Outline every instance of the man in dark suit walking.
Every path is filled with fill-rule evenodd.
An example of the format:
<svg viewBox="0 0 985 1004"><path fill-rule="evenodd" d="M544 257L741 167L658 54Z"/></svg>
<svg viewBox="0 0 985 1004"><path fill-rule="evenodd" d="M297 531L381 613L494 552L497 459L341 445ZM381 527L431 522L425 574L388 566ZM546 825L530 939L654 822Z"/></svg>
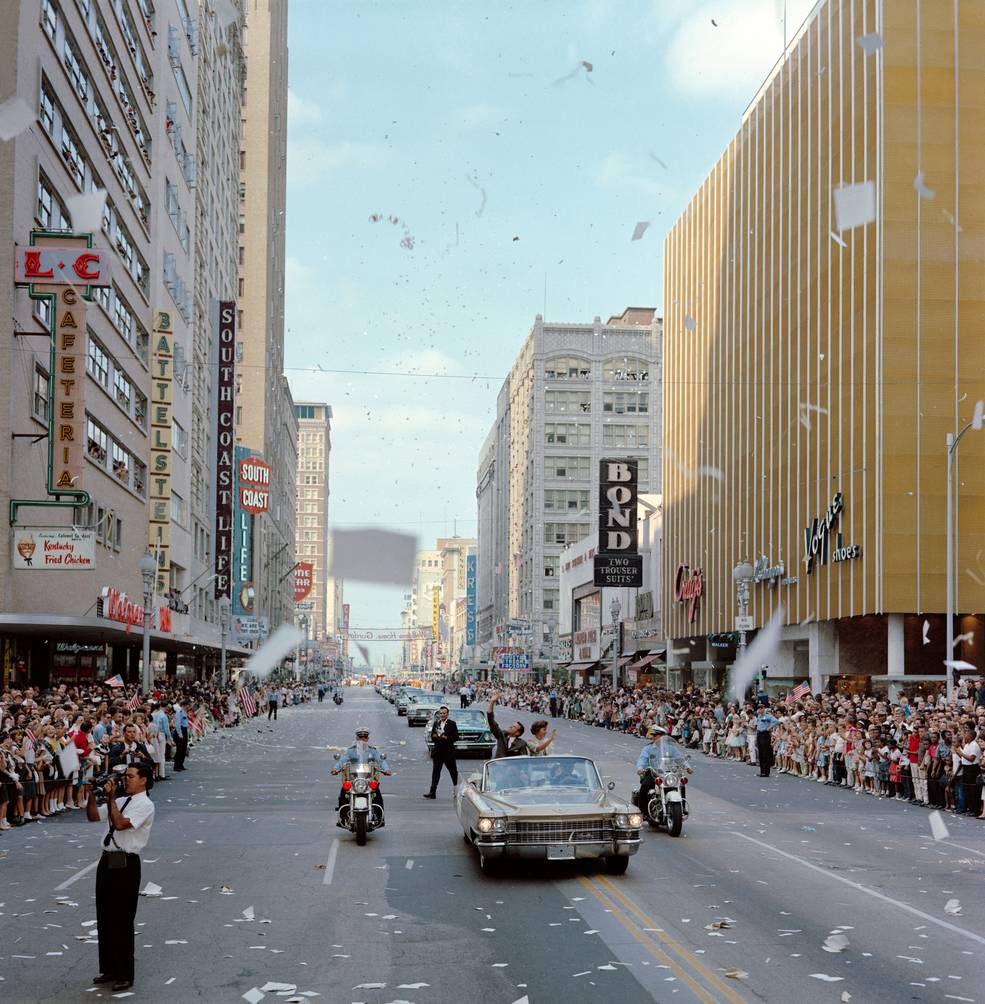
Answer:
<svg viewBox="0 0 985 1004"><path fill-rule="evenodd" d="M422 797L435 800L443 765L447 768L454 786L458 785L458 776L455 745L459 737L456 721L449 718L449 708L441 705L431 730L432 752L432 775L430 791Z"/></svg>

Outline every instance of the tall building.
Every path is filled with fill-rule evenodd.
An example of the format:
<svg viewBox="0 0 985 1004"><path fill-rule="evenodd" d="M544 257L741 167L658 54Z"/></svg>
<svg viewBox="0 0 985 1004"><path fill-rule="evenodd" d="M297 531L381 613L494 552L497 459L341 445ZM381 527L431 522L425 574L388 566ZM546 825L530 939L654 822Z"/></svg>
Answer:
<svg viewBox="0 0 985 1004"><path fill-rule="evenodd" d="M296 560L312 565L312 590L297 611L308 616L310 638L315 641L334 637L338 630L335 614L336 595L335 582L327 577L328 557L328 514L332 408L324 402L297 402L294 407L298 422L298 442Z"/></svg>
<svg viewBox="0 0 985 1004"><path fill-rule="evenodd" d="M284 375L284 300L287 104L287 0L257 0L247 6L244 37L247 72L242 109L242 138L240 179L240 232L235 426L237 443L261 455L271 465L270 508L255 523L254 552L255 601L258 618L270 620L271 626L294 619L293 599L287 584L294 564L298 425L288 384Z"/></svg>
<svg viewBox="0 0 985 1004"><path fill-rule="evenodd" d="M405 669L431 668L436 654L436 640L433 636L433 609L435 590L440 594L443 571L440 552L435 549L417 551L409 601L405 610L406 618L402 617L402 624L410 633L421 635L406 642L404 646Z"/></svg>
<svg viewBox="0 0 985 1004"><path fill-rule="evenodd" d="M246 68L242 46L240 19L228 25L213 12L214 3L198 0L198 17L193 34L198 55L196 134L197 151L194 166L195 261L193 299L194 320L192 349L187 377L191 385L191 429L181 434L190 461L188 507L192 547L191 579L194 584L186 597L192 616L217 623L219 619L213 584L215 545L215 485L214 470L216 447L212 426L216 391L212 377L216 340L217 306L220 301L236 300L238 285L240 112ZM174 123L167 127L171 144L180 150L185 141Z"/></svg>
<svg viewBox="0 0 985 1004"><path fill-rule="evenodd" d="M197 414L210 411L213 403L195 387L194 361L200 347L193 293L200 249L196 208L200 181L225 165L203 172L198 144L200 27L184 0L103 4L44 0L15 6L0 40L0 103L16 94L37 117L0 150L0 223L11 238L0 253L0 301L6 362L0 395L0 504L13 529L0 538L0 640L4 681L83 679L114 672L137 678L140 636L131 630L144 604L139 560L149 548L157 562L151 638L157 664L170 673L201 671L220 644L212 606L195 604L200 577L208 568L209 532L192 518L195 453L189 437ZM58 301L45 297L45 283L13 284L15 244L28 249L32 240L60 247L87 232L108 257L95 284L56 285ZM53 490L55 466L63 460L75 470L61 496ZM105 190L105 205L92 211L80 197ZM210 254L228 262L229 240L210 248Z"/></svg>
<svg viewBox="0 0 985 1004"><path fill-rule="evenodd" d="M487 650L506 636L510 620L527 622L542 639L558 616L558 561L561 550L585 537L597 524L599 460L606 455L638 459L640 491L659 492L661 451L661 322L652 308L630 308L604 322L597 316L591 324L551 323L538 315L498 397L496 420L480 456L477 496L479 514L478 575L479 642Z"/></svg>
<svg viewBox="0 0 985 1004"><path fill-rule="evenodd" d="M666 379L688 392L665 397L663 616L669 638L689 638L694 644L667 644L671 684L720 676L736 649L715 647L714 637L731 632L737 608L733 569L750 561L749 614L757 627L780 615L782 639L769 661L767 682L779 688L809 678L813 689L936 688L944 685L945 659L981 665L985 600L985 434L972 427L976 402L985 397L985 348L979 323L983 302L979 250L985 237L985 189L981 177L985 133L967 124L979 120L985 68L976 55L985 43L981 9L977 3L907 5L866 0L827 0L816 6L746 111L740 129L665 240ZM947 436L970 426L955 455L954 604L958 645L947 651ZM839 187L858 184L853 220L839 219ZM856 39L877 32L882 47L867 55Z"/></svg>

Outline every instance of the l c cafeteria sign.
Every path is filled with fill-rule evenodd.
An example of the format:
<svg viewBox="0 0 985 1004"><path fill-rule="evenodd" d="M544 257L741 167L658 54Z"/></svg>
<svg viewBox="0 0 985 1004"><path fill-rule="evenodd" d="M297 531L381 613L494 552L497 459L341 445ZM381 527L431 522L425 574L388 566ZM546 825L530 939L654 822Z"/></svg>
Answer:
<svg viewBox="0 0 985 1004"><path fill-rule="evenodd" d="M642 583L642 556L638 554L637 509L638 483L638 461L625 459L601 459L600 464L599 489L599 545L594 561L594 585L601 587L640 587Z"/></svg>

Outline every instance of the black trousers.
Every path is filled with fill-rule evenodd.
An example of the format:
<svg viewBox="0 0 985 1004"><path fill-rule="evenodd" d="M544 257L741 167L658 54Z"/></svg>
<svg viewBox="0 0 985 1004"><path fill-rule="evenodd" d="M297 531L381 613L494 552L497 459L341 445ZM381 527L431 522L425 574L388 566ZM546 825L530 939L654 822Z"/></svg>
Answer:
<svg viewBox="0 0 985 1004"><path fill-rule="evenodd" d="M468 707L468 696L464 693L460 693L460 707L463 709Z"/></svg>
<svg viewBox="0 0 985 1004"><path fill-rule="evenodd" d="M134 922L137 909L141 871L141 863L138 854L126 854L126 868L110 869L108 856L104 853L97 866L96 881L96 904L98 939L99 967L101 973L118 981L134 981Z"/></svg>
<svg viewBox="0 0 985 1004"><path fill-rule="evenodd" d="M188 737L187 729L176 730L175 737L175 745L176 749L173 764L174 770L184 770L184 762L187 755Z"/></svg>
<svg viewBox="0 0 985 1004"><path fill-rule="evenodd" d="M436 792L440 779L442 767L446 767L454 785L458 785L458 775L457 764L454 752L441 752L435 751L432 755L432 774L430 792L432 795Z"/></svg>
<svg viewBox="0 0 985 1004"><path fill-rule="evenodd" d="M764 730L757 732L756 740L757 746L757 757L760 770L760 776L768 777L770 774L770 770L774 763L771 736L769 731Z"/></svg>
<svg viewBox="0 0 985 1004"><path fill-rule="evenodd" d="M278 703L275 701L268 701L268 721L272 719L277 720L278 707Z"/></svg>
<svg viewBox="0 0 985 1004"><path fill-rule="evenodd" d="M557 700L552 698L550 701L550 714L552 718L556 718L558 710Z"/></svg>

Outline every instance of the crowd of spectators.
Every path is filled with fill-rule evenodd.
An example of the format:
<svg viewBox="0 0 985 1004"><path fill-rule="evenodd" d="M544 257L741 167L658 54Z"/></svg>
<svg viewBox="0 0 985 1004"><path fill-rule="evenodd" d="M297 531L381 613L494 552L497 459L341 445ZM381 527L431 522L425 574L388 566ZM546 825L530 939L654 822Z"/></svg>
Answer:
<svg viewBox="0 0 985 1004"><path fill-rule="evenodd" d="M306 685L242 685L223 690L214 682L191 681L158 684L147 696L126 687L121 681L62 685L44 690L31 686L0 692L0 832L75 810L84 809L93 780L114 767L139 760L152 764L155 781L167 780L171 772L184 772L188 747L209 730L235 726L266 709L269 692L276 691L282 706L310 700L311 688Z"/></svg>
<svg viewBox="0 0 985 1004"><path fill-rule="evenodd" d="M676 692L649 686L613 689L607 684L584 687L523 683L493 685L503 703L518 708L641 736L654 724L661 726L686 747L713 757L757 764L756 721L760 709L767 706L779 721L770 734L778 772L850 789L861 795L894 799L985 819L982 794L981 754L985 748L985 683L963 681L950 703L941 695L891 701L885 696L832 693L808 694L797 700L761 693L744 702L724 702L719 691L690 689ZM493 688L492 684L477 683L475 699L482 700Z"/></svg>

